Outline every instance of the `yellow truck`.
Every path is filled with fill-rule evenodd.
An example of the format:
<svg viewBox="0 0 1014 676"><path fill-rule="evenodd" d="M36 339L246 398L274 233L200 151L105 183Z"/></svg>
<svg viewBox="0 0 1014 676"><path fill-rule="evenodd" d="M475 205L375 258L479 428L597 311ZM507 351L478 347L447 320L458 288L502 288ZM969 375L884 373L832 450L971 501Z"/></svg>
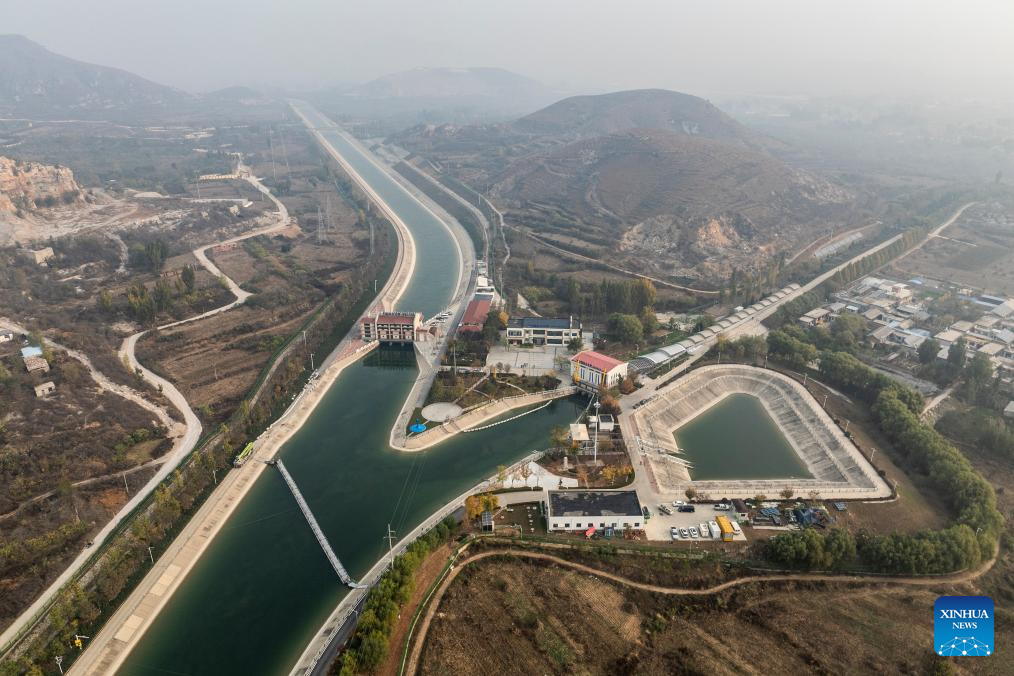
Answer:
<svg viewBox="0 0 1014 676"><path fill-rule="evenodd" d="M735 532L729 519L725 516L719 514L715 519L718 524L721 534L722 541L733 541Z"/></svg>

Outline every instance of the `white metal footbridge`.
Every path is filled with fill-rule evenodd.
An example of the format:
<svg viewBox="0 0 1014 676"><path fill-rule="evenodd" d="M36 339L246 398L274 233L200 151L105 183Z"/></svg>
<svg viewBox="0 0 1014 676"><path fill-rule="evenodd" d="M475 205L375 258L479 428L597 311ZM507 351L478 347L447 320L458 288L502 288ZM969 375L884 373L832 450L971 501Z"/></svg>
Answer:
<svg viewBox="0 0 1014 676"><path fill-rule="evenodd" d="M293 479L280 459L266 461L276 466L289 488L329 562L343 583L351 588L364 588L368 585L362 585L353 580L338 558Z"/></svg>

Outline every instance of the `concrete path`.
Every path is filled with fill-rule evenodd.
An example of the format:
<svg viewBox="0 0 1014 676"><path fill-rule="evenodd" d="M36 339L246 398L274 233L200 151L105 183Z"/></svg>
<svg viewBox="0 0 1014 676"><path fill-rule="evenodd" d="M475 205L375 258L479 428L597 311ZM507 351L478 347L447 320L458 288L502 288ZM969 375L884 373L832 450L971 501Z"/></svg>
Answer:
<svg viewBox="0 0 1014 676"><path fill-rule="evenodd" d="M460 416L420 434L407 436L402 444L396 445L392 443L392 447L398 450L412 452L424 450L443 442L462 432L470 431L486 422L513 410L572 395L576 392L576 388L572 386L553 390L522 395L497 400L470 410Z"/></svg>

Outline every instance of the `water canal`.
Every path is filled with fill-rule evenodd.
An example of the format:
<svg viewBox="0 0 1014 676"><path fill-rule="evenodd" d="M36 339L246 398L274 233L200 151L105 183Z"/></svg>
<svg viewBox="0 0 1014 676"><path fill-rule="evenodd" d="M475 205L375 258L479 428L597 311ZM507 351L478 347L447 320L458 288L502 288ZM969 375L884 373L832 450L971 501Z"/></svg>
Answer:
<svg viewBox="0 0 1014 676"><path fill-rule="evenodd" d="M418 373L412 362L393 355L379 355L346 368L303 427L279 451L347 570L358 579L386 552L385 532L389 522L396 531L406 533L436 509L477 482L546 443L551 427L574 421L582 403L566 399L506 425L460 436L422 453L402 453L388 448L389 429ZM272 676L287 673L332 609L347 592L333 572L283 482L274 471L263 474L120 669L119 674L140 675L159 674ZM376 169L357 148L337 135L335 146L401 216L413 233L419 254L409 290L399 304L399 309L415 309L431 315L447 304L457 280L458 258L449 233L438 220L409 199L389 177L372 175Z"/></svg>
<svg viewBox="0 0 1014 676"><path fill-rule="evenodd" d="M731 394L675 431L677 444L684 452L684 457L692 463L691 475L694 480L767 479L810 477L810 473L787 439L769 415L758 398L748 394Z"/></svg>

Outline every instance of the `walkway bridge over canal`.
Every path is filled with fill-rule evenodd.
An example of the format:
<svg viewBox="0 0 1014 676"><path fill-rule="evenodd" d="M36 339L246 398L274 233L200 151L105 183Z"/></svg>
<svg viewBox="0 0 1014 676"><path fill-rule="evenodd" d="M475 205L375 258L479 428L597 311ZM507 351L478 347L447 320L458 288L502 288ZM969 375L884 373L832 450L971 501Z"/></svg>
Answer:
<svg viewBox="0 0 1014 676"><path fill-rule="evenodd" d="M338 558L311 511L306 501L299 490L294 480L280 459L268 461L268 463L276 466L289 488L328 560L343 583L351 588L364 588L368 585L357 584L351 577Z"/></svg>

